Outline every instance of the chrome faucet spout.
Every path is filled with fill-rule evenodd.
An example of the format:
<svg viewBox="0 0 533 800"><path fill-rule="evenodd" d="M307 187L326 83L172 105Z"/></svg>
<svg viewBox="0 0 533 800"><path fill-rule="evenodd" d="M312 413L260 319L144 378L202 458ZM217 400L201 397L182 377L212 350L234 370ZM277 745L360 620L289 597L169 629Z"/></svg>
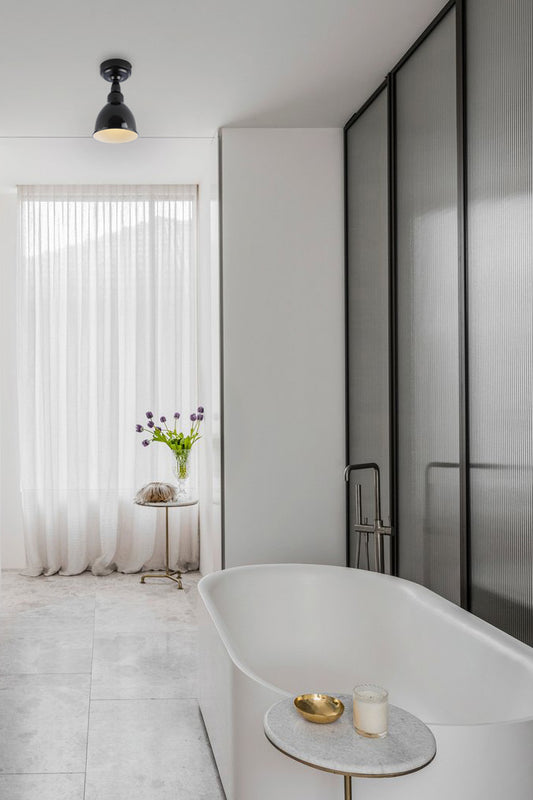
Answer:
<svg viewBox="0 0 533 800"><path fill-rule="evenodd" d="M344 471L344 478L346 482L349 482L351 472L370 469L373 470L374 476L374 492L375 518L376 522L380 521L380 525L382 528L381 509L380 478L380 470L378 464L374 462L367 462L369 463L351 464L346 467Z"/></svg>

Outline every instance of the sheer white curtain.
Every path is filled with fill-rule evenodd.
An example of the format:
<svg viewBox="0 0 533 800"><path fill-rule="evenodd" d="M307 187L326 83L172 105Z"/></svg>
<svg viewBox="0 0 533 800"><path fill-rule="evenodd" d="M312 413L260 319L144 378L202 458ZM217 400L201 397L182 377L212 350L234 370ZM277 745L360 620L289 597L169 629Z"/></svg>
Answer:
<svg viewBox="0 0 533 800"><path fill-rule="evenodd" d="M27 186L19 188L20 254L18 276L18 385L22 497L28 574L77 574L90 567L96 575L117 569L126 573L164 565L164 511L132 505L134 492L150 480L172 480L171 453L164 444L140 445L144 436L135 432L135 424L146 421L146 410L158 417L180 411L185 421L201 400L197 395L197 186ZM196 508L170 509L172 563L186 569L198 567L198 528Z"/></svg>

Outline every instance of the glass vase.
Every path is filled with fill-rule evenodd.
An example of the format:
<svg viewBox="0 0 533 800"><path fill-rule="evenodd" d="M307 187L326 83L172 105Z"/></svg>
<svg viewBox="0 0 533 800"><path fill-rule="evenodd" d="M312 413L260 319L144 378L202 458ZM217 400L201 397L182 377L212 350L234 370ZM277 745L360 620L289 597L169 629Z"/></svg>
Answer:
<svg viewBox="0 0 533 800"><path fill-rule="evenodd" d="M173 470L177 483L177 500L183 500L190 496L191 492L191 458L190 460L191 449L178 452L173 452Z"/></svg>

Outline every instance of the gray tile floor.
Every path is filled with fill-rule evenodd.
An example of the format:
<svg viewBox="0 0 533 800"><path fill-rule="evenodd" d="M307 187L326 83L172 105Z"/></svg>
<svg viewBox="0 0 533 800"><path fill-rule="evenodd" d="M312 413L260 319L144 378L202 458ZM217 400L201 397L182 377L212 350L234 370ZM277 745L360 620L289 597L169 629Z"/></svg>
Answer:
<svg viewBox="0 0 533 800"><path fill-rule="evenodd" d="M196 638L197 572L184 576L185 591L179 592L170 581L153 581L141 586L138 575L115 574L97 578L88 573L73 577L27 578L10 571L2 573L0 588L0 800L223 800L224 796L200 715L197 700Z"/></svg>

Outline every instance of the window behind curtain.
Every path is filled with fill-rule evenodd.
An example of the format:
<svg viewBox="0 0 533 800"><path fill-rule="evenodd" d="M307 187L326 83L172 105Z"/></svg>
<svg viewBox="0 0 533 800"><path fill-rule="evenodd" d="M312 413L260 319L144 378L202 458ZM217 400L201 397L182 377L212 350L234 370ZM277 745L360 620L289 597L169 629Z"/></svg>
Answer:
<svg viewBox="0 0 533 800"><path fill-rule="evenodd" d="M171 454L162 444L143 448L134 423L144 421L147 409L171 418L175 410L187 413L197 405L197 345L196 292L197 186L29 186L19 188L20 258L18 274L18 339L21 482L29 573L82 572L89 564L97 574L115 568L132 572L158 559L155 543L156 515L132 506L134 492L148 480L171 480ZM183 567L197 565L196 515L182 514L179 561Z"/></svg>

